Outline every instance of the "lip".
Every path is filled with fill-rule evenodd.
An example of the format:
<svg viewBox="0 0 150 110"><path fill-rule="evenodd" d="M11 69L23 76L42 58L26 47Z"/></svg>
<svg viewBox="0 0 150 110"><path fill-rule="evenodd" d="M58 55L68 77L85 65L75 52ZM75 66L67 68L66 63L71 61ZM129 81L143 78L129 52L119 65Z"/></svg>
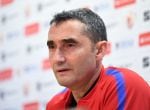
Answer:
<svg viewBox="0 0 150 110"><path fill-rule="evenodd" d="M58 69L56 72L60 74L63 74L71 70L72 69L63 68L65 69Z"/></svg>
<svg viewBox="0 0 150 110"><path fill-rule="evenodd" d="M71 70L69 69L65 69L67 68L63 69L58 69L57 72L63 72Z"/></svg>

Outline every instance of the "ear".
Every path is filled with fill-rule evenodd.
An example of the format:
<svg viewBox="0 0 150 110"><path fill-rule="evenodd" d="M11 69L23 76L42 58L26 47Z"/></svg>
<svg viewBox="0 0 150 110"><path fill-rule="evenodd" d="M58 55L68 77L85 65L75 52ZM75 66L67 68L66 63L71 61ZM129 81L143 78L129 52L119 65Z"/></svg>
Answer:
<svg viewBox="0 0 150 110"><path fill-rule="evenodd" d="M102 60L102 59L105 55L107 53L107 49L108 43L107 41L99 41L96 45L96 50L97 48L96 52L96 56L97 60Z"/></svg>

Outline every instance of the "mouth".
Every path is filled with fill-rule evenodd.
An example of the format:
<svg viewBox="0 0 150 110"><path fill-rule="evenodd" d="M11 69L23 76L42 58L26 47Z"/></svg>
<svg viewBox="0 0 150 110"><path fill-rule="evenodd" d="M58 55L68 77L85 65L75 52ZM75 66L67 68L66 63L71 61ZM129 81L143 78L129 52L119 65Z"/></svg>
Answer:
<svg viewBox="0 0 150 110"><path fill-rule="evenodd" d="M56 72L59 74L64 74L69 71L71 70L69 69L66 68L62 69L58 69Z"/></svg>
<svg viewBox="0 0 150 110"><path fill-rule="evenodd" d="M65 72L71 70L69 69L61 69L57 70L57 72Z"/></svg>

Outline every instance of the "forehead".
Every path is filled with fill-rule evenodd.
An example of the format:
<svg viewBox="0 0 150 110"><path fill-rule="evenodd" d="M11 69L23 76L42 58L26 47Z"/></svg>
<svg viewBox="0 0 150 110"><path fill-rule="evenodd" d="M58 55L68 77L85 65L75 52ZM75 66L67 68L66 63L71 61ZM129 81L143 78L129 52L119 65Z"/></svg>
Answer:
<svg viewBox="0 0 150 110"><path fill-rule="evenodd" d="M82 38L78 36L82 36L80 35L84 36L83 35L85 36L83 33L85 25L79 21L77 20L67 20L69 21L65 21L58 24L53 23L50 28L48 34L48 40L63 39L65 39L69 37L75 38L76 37Z"/></svg>

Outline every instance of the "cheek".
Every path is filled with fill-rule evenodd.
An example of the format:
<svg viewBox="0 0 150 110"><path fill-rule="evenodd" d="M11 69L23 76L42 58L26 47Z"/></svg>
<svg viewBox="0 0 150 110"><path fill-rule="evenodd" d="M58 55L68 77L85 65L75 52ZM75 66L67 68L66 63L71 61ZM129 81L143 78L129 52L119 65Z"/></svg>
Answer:
<svg viewBox="0 0 150 110"><path fill-rule="evenodd" d="M74 56L70 61L71 61L73 65L75 70L81 73L82 72L89 71L93 69L94 67L95 69L96 62L96 58L95 60L94 54L89 52L90 53L86 52L83 52L85 53L79 53L79 54Z"/></svg>

